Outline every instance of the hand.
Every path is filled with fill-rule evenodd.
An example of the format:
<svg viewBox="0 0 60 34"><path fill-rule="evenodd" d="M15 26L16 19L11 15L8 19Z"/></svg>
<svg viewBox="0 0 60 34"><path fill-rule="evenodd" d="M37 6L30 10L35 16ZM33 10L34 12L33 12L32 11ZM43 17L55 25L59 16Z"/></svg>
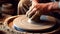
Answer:
<svg viewBox="0 0 60 34"><path fill-rule="evenodd" d="M32 1L32 6L30 8L27 12L26 14L27 16L28 17L32 20L34 20L39 17L41 17L39 16L43 14L47 11L48 7L48 4L40 3L33 3Z"/></svg>

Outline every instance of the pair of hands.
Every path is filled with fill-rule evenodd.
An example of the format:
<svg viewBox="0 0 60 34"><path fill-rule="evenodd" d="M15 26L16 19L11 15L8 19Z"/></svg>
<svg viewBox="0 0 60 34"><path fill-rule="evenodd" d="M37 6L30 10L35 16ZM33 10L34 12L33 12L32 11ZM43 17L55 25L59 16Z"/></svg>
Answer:
<svg viewBox="0 0 60 34"><path fill-rule="evenodd" d="M35 18L39 17L43 14L48 13L50 10L52 5L50 5L52 3L48 4L50 3L40 3L32 2L32 5L29 9L26 14L28 18L29 17L31 20L35 20ZM49 4L50 6L49 8Z"/></svg>

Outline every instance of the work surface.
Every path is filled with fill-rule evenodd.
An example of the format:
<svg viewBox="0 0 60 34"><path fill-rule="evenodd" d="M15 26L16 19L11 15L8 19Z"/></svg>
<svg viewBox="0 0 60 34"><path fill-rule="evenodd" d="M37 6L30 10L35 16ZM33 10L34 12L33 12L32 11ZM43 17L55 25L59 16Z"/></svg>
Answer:
<svg viewBox="0 0 60 34"><path fill-rule="evenodd" d="M0 18L0 34L5 34L6 33L6 34L40 34L40 33L27 33L27 32L17 32L17 31L10 29L8 27L5 26L5 27L3 23L4 21L7 17L11 17L10 15L4 15L4 17ZM57 31L54 34L59 34L60 31L60 28L57 29ZM41 34L50 34L50 33L41 33ZM5 32L5 33L3 33L1 31ZM2 19L3 18L3 19ZM53 33L52 34L53 34Z"/></svg>

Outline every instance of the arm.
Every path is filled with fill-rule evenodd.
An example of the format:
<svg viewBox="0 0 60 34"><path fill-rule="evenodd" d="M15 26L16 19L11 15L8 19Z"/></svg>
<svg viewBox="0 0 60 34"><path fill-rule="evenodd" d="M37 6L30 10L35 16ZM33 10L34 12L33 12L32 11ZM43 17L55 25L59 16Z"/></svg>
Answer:
<svg viewBox="0 0 60 34"><path fill-rule="evenodd" d="M39 16L46 13L53 11L54 12L57 10L59 10L59 11L56 12L60 12L60 10L59 6L58 8L59 4L58 2L50 2L48 3L34 3L37 5L33 5L26 14L27 16L33 20Z"/></svg>
<svg viewBox="0 0 60 34"><path fill-rule="evenodd" d="M59 6L59 2L50 2L45 4L48 4L48 9L46 10L50 11L55 10L53 11L58 10L60 9ZM34 4L39 2L39 0L32 0L32 1Z"/></svg>
<svg viewBox="0 0 60 34"><path fill-rule="evenodd" d="M60 10L59 6L59 2L51 2L46 4L50 5L48 7L48 11L52 11L53 9L54 13L57 9L58 11L56 12L59 12Z"/></svg>

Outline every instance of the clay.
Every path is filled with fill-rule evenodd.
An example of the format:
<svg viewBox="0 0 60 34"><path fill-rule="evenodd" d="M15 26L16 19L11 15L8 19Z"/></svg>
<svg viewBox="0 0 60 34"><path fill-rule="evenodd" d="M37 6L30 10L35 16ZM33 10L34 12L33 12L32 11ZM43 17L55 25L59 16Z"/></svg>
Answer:
<svg viewBox="0 0 60 34"><path fill-rule="evenodd" d="M50 30L49 28L53 27L55 24L46 25L46 24L45 25L44 24L37 24L36 23L34 24L34 23L28 23L28 20L25 19L30 19L25 16L25 15L20 15L20 16L13 16L6 19L4 23L5 26L7 26L12 29L18 31L18 30L15 29L14 28L13 26L14 26L14 24L19 27L18 28L21 28L25 30L28 30L28 31L31 30L32 31L32 30L42 30L43 31L43 30L46 30L49 29ZM33 26L36 26L36 27L33 27ZM52 31L51 33L53 33ZM55 28L56 29L57 27ZM22 20L20 21L20 20ZM46 26L44 27L44 26ZM54 31L55 32L55 30ZM24 18L23 17L24 17ZM18 20L17 20L18 19ZM23 23L23 24L22 24ZM27 26L26 25L27 25ZM29 25L29 26L28 26ZM57 25L56 26L57 26ZM19 31L20 32L20 31ZM36 33L36 32L35 33Z"/></svg>
<svg viewBox="0 0 60 34"><path fill-rule="evenodd" d="M47 29L53 27L55 23L49 24L47 26L47 24L35 23L30 23L28 22L29 18L24 15L20 15L18 18L14 19L13 24L18 27L26 30L42 30Z"/></svg>
<svg viewBox="0 0 60 34"><path fill-rule="evenodd" d="M30 19L28 19L27 22L29 23L33 23L35 22Z"/></svg>

